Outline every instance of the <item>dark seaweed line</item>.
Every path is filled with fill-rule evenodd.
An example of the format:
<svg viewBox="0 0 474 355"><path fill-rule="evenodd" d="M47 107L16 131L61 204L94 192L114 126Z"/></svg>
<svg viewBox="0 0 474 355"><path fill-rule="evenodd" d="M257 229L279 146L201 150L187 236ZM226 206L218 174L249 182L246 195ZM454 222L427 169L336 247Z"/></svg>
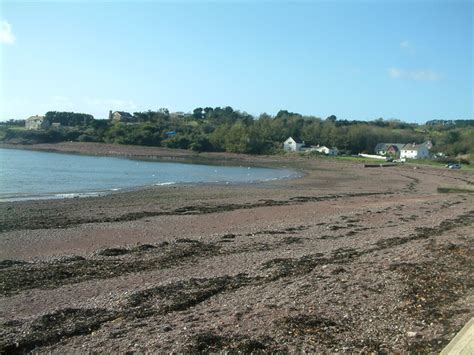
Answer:
<svg viewBox="0 0 474 355"><path fill-rule="evenodd" d="M71 337L89 334L97 330L105 323L117 318L117 313L103 309L86 309L66 308L37 318L32 322L27 333L19 338L15 338L16 333L10 334L10 340L6 338L5 330L3 333L3 338L0 342L0 354L25 354L40 347L54 344ZM2 328L6 329L5 324Z"/></svg>
<svg viewBox="0 0 474 355"><path fill-rule="evenodd" d="M439 177L447 178L452 179L458 180L466 183L471 185L474 184L473 181L459 177L440 174L431 173L424 171L418 171L417 173Z"/></svg>
<svg viewBox="0 0 474 355"><path fill-rule="evenodd" d="M40 288L45 289L57 288L65 285L94 280L108 279L138 272L146 272L152 270L165 269L185 263L195 263L199 258L210 257L217 255L232 255L244 253L250 250L272 250L288 244L301 243L301 238L290 236L284 238L272 244L264 243L258 243L245 247L232 248L228 250L222 250L221 241L228 241L231 236L235 239L236 235L223 235L223 240L212 243L206 243L196 240L180 238L171 243L165 242L155 245L145 244L129 248L112 248L104 249L96 253L99 258L85 258L81 256L73 256L53 261L37 262L32 263L14 260L6 260L0 261L0 296L10 296L28 289ZM271 230L258 232L257 234L271 234L286 235L291 232L306 230L308 226L301 226L291 227L281 230ZM131 255L132 259L120 259L121 256Z"/></svg>
<svg viewBox="0 0 474 355"><path fill-rule="evenodd" d="M47 263L39 266L22 263L11 260L6 260L6 265L1 264L0 275L1 285L0 290L2 295L7 296L18 293L25 290L39 287L44 288L54 288L85 281L111 278L136 272L167 268L185 262L192 262L200 258L220 254L235 254L244 252L249 249L239 249L222 252L219 245L199 242L190 240L191 244L183 242L188 240L178 240L171 250L165 250L166 254L156 257L143 259L139 257L131 260L109 259L96 260L92 259L67 260L59 263ZM418 228L417 232L405 238L396 237L379 240L373 248L362 251L351 250L350 257L361 256L361 255L407 243L413 240L427 238L441 232L462 224L472 223L472 210L455 219L443 221L438 227ZM292 268L298 268L303 265L311 268L319 264L336 263L340 257L344 262L347 258L346 253L334 255L334 259L306 256L300 260L293 267L289 266L294 263L293 259L276 259L271 262L283 264L288 263L285 267L287 273L291 273ZM276 244L275 248L292 242L300 242L295 240L285 240ZM293 231L295 227L282 231L265 231L267 232L284 234L288 231ZM136 251L123 249L114 252L131 253ZM269 250L270 245L264 244L264 248ZM148 246L153 251L156 247ZM304 228L304 226L299 226L297 230Z"/></svg>
<svg viewBox="0 0 474 355"><path fill-rule="evenodd" d="M13 260L6 260L0 264L0 296L11 296L27 289L42 288L56 288L68 284L74 284L87 281L113 278L128 274L168 268L174 266L180 265L186 262L191 263L199 257L206 257L218 254L221 250L218 245L204 243L197 241L180 239L168 246L168 242L163 248L148 246L148 250L124 249L115 248L107 249L101 252L115 251L117 255L132 254L133 258L129 261L115 258L88 259L81 257L74 257L61 261L34 263L17 262ZM156 256L150 253L157 253Z"/></svg>
<svg viewBox="0 0 474 355"><path fill-rule="evenodd" d="M334 251L331 258L324 257L319 253L311 255L307 255L297 259L286 258L270 260L264 264L264 268L270 268L277 265L277 271L269 278L276 280L282 277L303 275L313 271L316 266L320 265L345 263L368 254L402 245L417 240L422 240L441 235L443 233L461 226L468 226L474 223L474 209L462 214L455 218L445 220L435 227L420 227L412 234L405 238L396 237L378 240L373 247L366 250L345 249L341 248Z"/></svg>
<svg viewBox="0 0 474 355"><path fill-rule="evenodd" d="M0 223L0 232L4 232L16 230L62 228L68 228L87 223L104 223L133 221L149 217L180 215L198 215L224 212L264 207L280 206L297 205L305 203L326 201L344 198L386 195L390 195L394 192L374 192L356 193L336 194L321 196L296 196L286 200L261 200L252 204L235 204L213 205L193 205L181 207L170 211L150 211L132 212L116 217L107 217L103 218L97 217L79 218L72 220L55 220L41 216L37 218L30 218L31 223L28 225L16 223L11 220L9 224L5 220Z"/></svg>
<svg viewBox="0 0 474 355"><path fill-rule="evenodd" d="M416 191L416 187L420 182L421 181L417 178L413 177L407 175L399 174L401 176L411 180L411 182L407 184L407 186L401 191L408 192L414 192Z"/></svg>
<svg viewBox="0 0 474 355"><path fill-rule="evenodd" d="M378 243L376 247L363 251L357 251L353 249L339 249L333 252L332 258L322 258L321 254L309 255L299 259L276 259L264 264L264 268L268 268L274 265L280 266L279 272L271 277L249 277L243 273L232 277L226 276L209 279L193 279L182 281L137 292L130 296L124 308L120 311L110 311L102 309L67 309L37 318L31 325L32 331L22 339L0 342L0 352L9 353L24 353L41 346L51 345L61 340L78 335L86 335L99 328L105 323L119 317L134 318L143 318L158 314L162 314L189 309L223 292L234 291L242 287L272 282L280 278L296 274L301 275L313 271L316 266L322 264L347 262L368 253L407 243L414 240L425 239L442 234L461 225L467 226L473 223L474 211L470 211L453 219L446 220L436 227L421 228L409 238L390 238L391 243ZM64 323L73 320L73 328L65 326L59 329L50 330L47 320L52 320L61 325L57 320L62 318ZM150 304L156 297L161 295L161 299L175 301L170 304L166 304L157 310L153 310ZM78 313L80 322L76 320ZM282 264L289 267L281 268ZM195 292L189 292L190 287ZM86 311L86 315L81 314Z"/></svg>
<svg viewBox="0 0 474 355"><path fill-rule="evenodd" d="M223 252L218 244L212 244L189 240L194 243L183 243L188 240L177 240L172 250L165 250L165 254L157 257L142 259L140 254L137 258L131 260L109 259L92 259L66 260L65 262L40 264L39 266L17 262L13 260L6 260L6 265L1 264L0 275L1 285L0 289L2 296L9 296L28 289L37 288L53 288L60 287L66 284L73 284L91 280L107 279L132 273L166 268L186 262L193 262L199 258L220 254L235 254L246 252L248 248L232 250ZM320 264L327 264L347 261L348 257L354 257L404 244L414 240L427 238L436 234L463 224L472 223L472 210L455 219L443 221L438 227L418 228L417 232L405 238L396 237L379 240L373 248L363 251L351 250L349 254L336 252L332 259L322 257L306 256L296 261L292 259L273 259L272 264L285 265L283 273L292 274L291 269L311 269ZM301 241L300 240L284 240L274 246L277 248L284 244ZM124 249L115 252L126 253L144 252ZM294 228L281 231L271 231L272 235L277 232L285 234L287 230L292 232ZM267 243L262 247L266 250L272 248ZM148 246L152 251L159 250L152 246ZM297 230L305 228L301 225Z"/></svg>
<svg viewBox="0 0 474 355"><path fill-rule="evenodd" d="M21 354L31 351L39 347L51 345L70 337L89 334L99 329L103 324L118 318L124 318L130 320L144 318L156 315L164 315L173 312L186 310L199 304L222 292L235 290L250 283L255 280L243 274L239 274L233 277L227 276L204 279L193 279L181 281L136 292L128 297L124 306L116 311L98 308L94 309L74 309L68 308L38 317L28 326L29 330L17 339L18 332L12 331L8 340L4 333L4 339L0 341L0 353ZM154 309L153 304L157 297L161 300L161 307ZM14 324L9 327L15 326L20 328L20 324ZM8 324L4 324L2 328L7 329Z"/></svg>

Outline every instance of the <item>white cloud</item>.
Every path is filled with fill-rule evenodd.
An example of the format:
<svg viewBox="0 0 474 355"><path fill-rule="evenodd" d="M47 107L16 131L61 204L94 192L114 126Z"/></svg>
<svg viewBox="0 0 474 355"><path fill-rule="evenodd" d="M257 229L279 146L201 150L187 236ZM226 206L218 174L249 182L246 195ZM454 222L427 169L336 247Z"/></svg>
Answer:
<svg viewBox="0 0 474 355"><path fill-rule="evenodd" d="M403 40L400 44L400 48L401 50L410 54L414 54L415 52L415 47L412 42L411 42L407 40Z"/></svg>
<svg viewBox="0 0 474 355"><path fill-rule="evenodd" d="M407 40L405 40L401 42L400 45L401 48L409 48L411 47L411 43Z"/></svg>
<svg viewBox="0 0 474 355"><path fill-rule="evenodd" d="M395 79L407 80L420 81L437 81L441 79L441 74L437 73L430 70L407 70L396 68L390 68L388 71L390 78Z"/></svg>
<svg viewBox="0 0 474 355"><path fill-rule="evenodd" d="M11 24L6 21L0 21L0 43L7 44L12 44L14 43L16 39L12 32L12 28Z"/></svg>
<svg viewBox="0 0 474 355"><path fill-rule="evenodd" d="M390 77L395 79L396 78L400 78L402 74L402 71L400 69L394 68L390 68L389 71L389 75Z"/></svg>

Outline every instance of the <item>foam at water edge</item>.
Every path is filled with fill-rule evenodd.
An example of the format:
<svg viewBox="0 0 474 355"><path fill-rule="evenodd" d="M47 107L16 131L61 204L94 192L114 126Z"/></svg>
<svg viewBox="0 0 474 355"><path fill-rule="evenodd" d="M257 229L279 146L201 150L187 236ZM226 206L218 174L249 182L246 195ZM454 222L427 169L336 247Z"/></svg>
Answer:
<svg viewBox="0 0 474 355"><path fill-rule="evenodd" d="M28 196L12 197L0 198L0 202L12 202L19 201L38 200L42 200L65 199L77 198L88 197L92 197L104 195L106 193L96 192L89 192L85 193L63 193L48 195L34 196L36 195Z"/></svg>

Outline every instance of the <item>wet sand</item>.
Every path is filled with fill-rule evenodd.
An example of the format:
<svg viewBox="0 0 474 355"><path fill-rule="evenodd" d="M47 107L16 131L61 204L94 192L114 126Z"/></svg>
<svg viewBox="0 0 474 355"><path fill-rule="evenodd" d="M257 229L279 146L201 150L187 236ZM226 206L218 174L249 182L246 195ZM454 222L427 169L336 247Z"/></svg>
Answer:
<svg viewBox="0 0 474 355"><path fill-rule="evenodd" d="M301 179L242 185L191 185L158 187L97 197L65 200L0 203L0 315L1 329L0 352L138 352L301 351L331 352L338 351L440 351L473 314L472 269L474 196L468 193L437 193L438 187L474 188L473 173L432 168L397 167L364 169L361 163L282 156L258 157L220 153L195 154L191 152L152 148L91 144L63 143L28 147L41 150L133 157L143 159L177 160L289 167L305 173Z"/></svg>

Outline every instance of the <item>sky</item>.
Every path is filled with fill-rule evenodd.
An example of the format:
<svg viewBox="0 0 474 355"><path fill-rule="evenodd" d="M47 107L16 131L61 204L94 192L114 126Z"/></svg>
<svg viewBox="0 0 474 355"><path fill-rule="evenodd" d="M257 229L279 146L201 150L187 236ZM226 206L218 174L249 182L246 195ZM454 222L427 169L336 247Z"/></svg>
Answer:
<svg viewBox="0 0 474 355"><path fill-rule="evenodd" d="M257 116L264 112L274 115L281 109L324 118L333 114L339 119L370 120L380 117L420 123L433 119L474 119L473 21L474 1L426 0L332 1L191 1L15 1L1 0L0 8L0 120L22 119L49 111L69 111L89 113L98 118L106 118L109 110L140 111L167 108L171 111L191 111L197 107L230 106Z"/></svg>

